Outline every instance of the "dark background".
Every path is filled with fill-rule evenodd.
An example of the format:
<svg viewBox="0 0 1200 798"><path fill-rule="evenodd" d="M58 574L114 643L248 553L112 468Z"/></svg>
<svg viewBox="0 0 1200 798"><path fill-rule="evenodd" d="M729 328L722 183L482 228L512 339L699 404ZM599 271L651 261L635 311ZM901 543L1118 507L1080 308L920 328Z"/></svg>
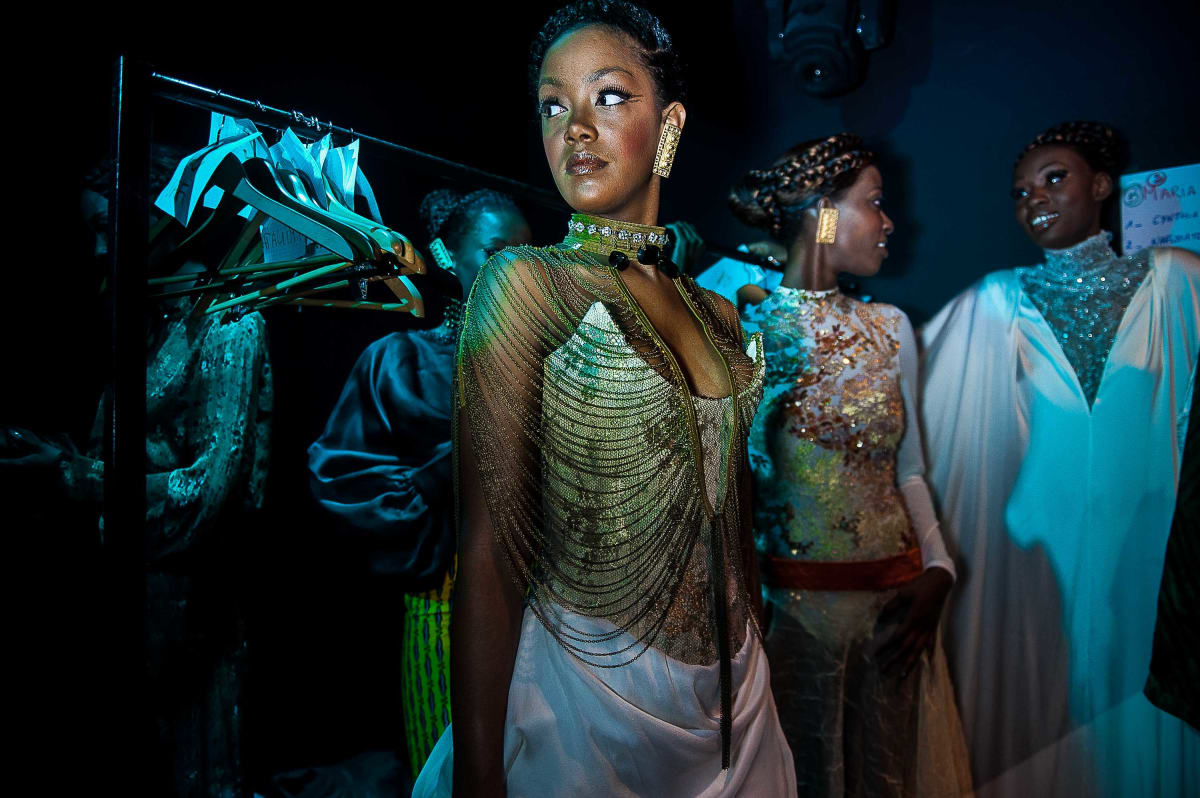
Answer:
<svg viewBox="0 0 1200 798"><path fill-rule="evenodd" d="M733 244L762 237L736 223L725 207L728 187L744 170L767 165L794 142L842 130L859 132L884 155L886 206L898 226L883 273L864 286L879 299L901 305L918 324L982 274L1038 258L1013 221L1009 185L1013 157L1034 134L1056 122L1087 117L1114 124L1131 142L1130 172L1200 161L1196 36L1200 19L1194 2L1092 3L901 1L892 44L871 56L865 85L831 101L806 96L788 68L768 61L765 14L759 1L735 3L652 3L684 52L691 84L687 124L673 175L665 187L661 220L689 219L706 238ZM7 383L0 420L42 430L68 430L83 442L104 382L107 334L96 290L100 268L88 255L78 210L79 177L108 151L112 58L125 51L176 77L305 114L551 189L525 84L527 44L553 3L539 3L398 5L172 7L50 20L11 33L19 48L8 53L10 111L7 168L10 184L8 310L2 315ZM257 786L278 771L402 745L397 650L402 613L396 585L367 578L363 553L333 535L307 495L305 448L319 433L353 361L368 342L411 320L398 314L281 309L267 312L276 387L273 460L264 515L246 553L240 581L250 616L251 669L246 702L246 763ZM21 606L36 609L27 660L44 677L28 695L35 708L27 744L37 751L109 750L99 743L119 725L110 701L97 711L94 696L136 689L136 676L121 667L137 657L110 649L101 587L79 541L87 532L50 529L33 536L51 550L30 556ZM360 159L389 225L426 243L415 213L420 199L439 180L407 169L387 152L364 143ZM154 111L155 139L190 151L206 144L207 113L159 102ZM538 244L559 240L566 215L526 206Z"/></svg>

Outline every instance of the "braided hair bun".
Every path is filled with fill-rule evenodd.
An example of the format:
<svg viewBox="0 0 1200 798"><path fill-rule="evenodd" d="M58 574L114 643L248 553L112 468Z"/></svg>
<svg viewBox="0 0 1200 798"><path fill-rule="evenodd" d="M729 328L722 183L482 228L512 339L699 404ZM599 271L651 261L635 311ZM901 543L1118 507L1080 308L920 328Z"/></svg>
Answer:
<svg viewBox="0 0 1200 798"><path fill-rule="evenodd" d="M481 189L467 193L445 188L432 191L423 199L419 207L419 214L426 227L430 240L440 237L452 244L456 242L465 230L472 215L471 211L486 208L504 208L517 210L516 204L508 195L489 189Z"/></svg>
<svg viewBox="0 0 1200 798"><path fill-rule="evenodd" d="M799 233L803 220L803 212L821 198L838 194L853 184L861 171L877 162L876 154L866 149L861 138L854 133L841 133L808 141L792 148L770 168L750 171L730 190L729 203L733 214L747 225L768 231L777 240L790 241Z"/></svg>
<svg viewBox="0 0 1200 798"><path fill-rule="evenodd" d="M1080 154L1094 171L1103 172L1114 178L1118 176L1124 160L1124 142L1113 128L1105 124L1092 121L1072 121L1056 125L1036 136L1019 154L1014 165L1014 170L1024 156L1038 147L1051 145L1068 146Z"/></svg>

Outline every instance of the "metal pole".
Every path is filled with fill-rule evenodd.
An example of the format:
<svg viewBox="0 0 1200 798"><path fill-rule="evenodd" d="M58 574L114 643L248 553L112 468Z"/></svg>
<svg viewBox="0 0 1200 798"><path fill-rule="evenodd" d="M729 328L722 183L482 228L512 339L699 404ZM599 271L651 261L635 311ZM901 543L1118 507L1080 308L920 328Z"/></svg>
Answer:
<svg viewBox="0 0 1200 798"><path fill-rule="evenodd" d="M149 80L147 68L122 55L115 62L111 127L112 187L109 219L110 281L111 377L106 393L106 432L104 442L104 552L113 637L109 660L116 684L129 685L133 695L101 698L105 702L119 701L136 723L134 741L111 740L113 769L127 780L121 787L138 786L146 769L139 750L144 731L142 690L145 662L145 544L146 486L145 467L147 262L149 222L148 187L150 152Z"/></svg>

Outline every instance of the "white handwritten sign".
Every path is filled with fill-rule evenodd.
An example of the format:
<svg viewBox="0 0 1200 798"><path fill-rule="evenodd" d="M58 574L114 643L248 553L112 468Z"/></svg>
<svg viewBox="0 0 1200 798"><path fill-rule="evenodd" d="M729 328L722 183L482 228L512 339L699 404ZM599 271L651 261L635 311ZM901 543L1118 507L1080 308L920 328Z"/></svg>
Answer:
<svg viewBox="0 0 1200 798"><path fill-rule="evenodd" d="M312 256L316 251L325 252L309 239L274 219L268 219L260 227L260 233L262 237L265 263L295 260Z"/></svg>
<svg viewBox="0 0 1200 798"><path fill-rule="evenodd" d="M1189 249L1200 254L1200 163L1122 176L1120 180L1121 221L1123 248L1124 253L1132 253L1149 246L1176 246Z"/></svg>

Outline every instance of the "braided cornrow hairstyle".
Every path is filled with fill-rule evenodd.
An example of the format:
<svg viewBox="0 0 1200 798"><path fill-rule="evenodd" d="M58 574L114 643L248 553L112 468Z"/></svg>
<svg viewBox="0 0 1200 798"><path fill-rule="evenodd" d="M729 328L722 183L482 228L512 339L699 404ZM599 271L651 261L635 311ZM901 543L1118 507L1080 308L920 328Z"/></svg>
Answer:
<svg viewBox="0 0 1200 798"><path fill-rule="evenodd" d="M444 188L431 191L422 201L419 208L419 214L426 227L430 240L440 237L453 246L465 231L473 211L484 208L495 209L505 208L516 211L517 207L512 198L505 194L489 189L481 189L467 193Z"/></svg>
<svg viewBox="0 0 1200 798"><path fill-rule="evenodd" d="M1119 175L1125 156L1124 142L1112 127L1102 123L1091 121L1071 121L1056 125L1036 136L1021 152L1014 163L1014 170L1025 155L1038 147L1050 145L1068 146L1080 154L1094 171L1105 172L1115 180Z"/></svg>
<svg viewBox="0 0 1200 798"><path fill-rule="evenodd" d="M852 185L861 171L877 162L876 154L865 148L862 139L854 133L839 133L827 137L808 141L793 147L770 168L751 170L730 190L729 203L735 216L747 225L768 231L772 237L784 243L790 243L799 233L803 220L803 213L822 197L834 197Z"/></svg>
<svg viewBox="0 0 1200 798"><path fill-rule="evenodd" d="M562 36L581 27L594 24L604 25L621 31L628 35L638 44L642 61L651 74L656 87L656 98L660 108L674 101L686 102L687 84L682 62L670 35L658 18L645 8L625 0L584 0L560 8L549 17L532 42L528 70L530 91L536 105L540 72L547 51Z"/></svg>

